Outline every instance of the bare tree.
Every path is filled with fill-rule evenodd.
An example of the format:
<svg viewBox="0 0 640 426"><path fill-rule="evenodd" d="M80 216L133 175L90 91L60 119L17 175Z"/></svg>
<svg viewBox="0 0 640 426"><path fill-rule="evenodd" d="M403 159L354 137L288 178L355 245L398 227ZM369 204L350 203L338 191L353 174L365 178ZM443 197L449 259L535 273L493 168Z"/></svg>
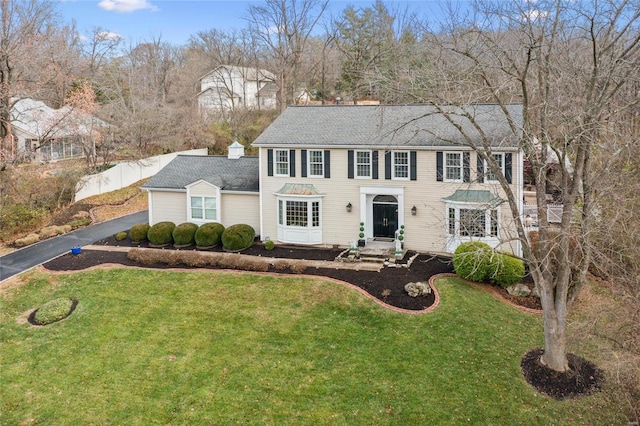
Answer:
<svg viewBox="0 0 640 426"><path fill-rule="evenodd" d="M328 0L265 0L263 4L249 6L249 15L247 19L250 30L254 32L268 52L274 65L279 87L279 107L281 111L294 101L294 94L299 82L299 70L306 44L313 30L327 7Z"/></svg>
<svg viewBox="0 0 640 426"><path fill-rule="evenodd" d="M13 102L33 88L33 77L38 74L38 70L34 69L31 61L39 56L34 53L47 42L47 26L54 23L54 4L47 1L30 0L26 1L0 0L0 141L0 165L15 157L17 153L12 134L10 114Z"/></svg>
<svg viewBox="0 0 640 426"><path fill-rule="evenodd" d="M469 122L484 136L468 105L474 102L493 102L501 106L514 134L521 138L521 147L531 164L535 178L539 229L537 241L532 244L520 214L520 203L492 156L491 142L485 135L479 145L467 143L498 177L517 227L524 258L539 290L543 311L545 344L541 362L553 370L563 372L568 369L566 325L569 311L584 281L591 259L591 235L595 227L602 226L593 198L593 155L614 135L611 123L624 118L625 112L638 98L619 100L628 84L637 82L640 62L640 5L634 0L609 0L585 2L540 0L536 2L523 1L505 2L478 1L469 19L453 18L449 25L433 36L432 49L441 48L434 69L438 83L427 100L439 105L446 103L460 106L455 114L444 108L439 109L455 127L462 120ZM556 163L560 176L560 200L563 206L561 224L554 226L548 222L545 195L550 163ZM522 103L523 126L508 112L507 103ZM464 140L469 140L462 127L458 126Z"/></svg>

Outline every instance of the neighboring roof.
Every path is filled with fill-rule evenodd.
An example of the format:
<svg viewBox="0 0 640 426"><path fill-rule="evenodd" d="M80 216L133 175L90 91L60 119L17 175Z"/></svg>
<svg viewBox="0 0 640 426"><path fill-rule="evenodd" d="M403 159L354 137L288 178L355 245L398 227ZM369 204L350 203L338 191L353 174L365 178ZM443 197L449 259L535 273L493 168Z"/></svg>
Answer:
<svg viewBox="0 0 640 426"><path fill-rule="evenodd" d="M201 156L179 155L143 185L141 189L156 190L182 190L192 183L202 180L218 187L222 190L232 191L259 192L259 157L242 157L238 159L230 159L225 156Z"/></svg>
<svg viewBox="0 0 640 426"><path fill-rule="evenodd" d="M276 77L273 73L267 70L258 68L250 67L246 67L227 65L220 65L209 72L200 78L201 80L210 75L214 73L221 74L221 69L226 69L230 73L235 72L243 76L246 81L275 81Z"/></svg>
<svg viewBox="0 0 640 426"><path fill-rule="evenodd" d="M276 191L276 194L283 195L302 195L313 196L326 195L318 191L313 184L298 184L286 183L280 190Z"/></svg>
<svg viewBox="0 0 640 426"><path fill-rule="evenodd" d="M27 98L18 100L12 107L11 112L11 122L13 126L36 137L59 137L90 134L94 130L93 126L100 127L106 127L107 123L88 114L67 107L63 107L59 109L54 109L48 106L44 102Z"/></svg>
<svg viewBox="0 0 640 426"><path fill-rule="evenodd" d="M466 190L458 189L451 195L442 199L446 201L462 203L484 204L494 207L505 201L500 198L495 196L494 194L487 190Z"/></svg>
<svg viewBox="0 0 640 426"><path fill-rule="evenodd" d="M259 95L265 97L274 96L278 91L278 87L276 83L272 82L267 82L258 92Z"/></svg>
<svg viewBox="0 0 640 426"><path fill-rule="evenodd" d="M449 147L462 145L466 142L460 132L432 105L392 105L358 106L289 106L252 144L256 146L348 146L387 147L394 146L417 147ZM465 107L471 113L485 134L489 136L492 146L518 148L519 136L513 133L501 108L496 105L481 104ZM462 128L472 139L475 144L481 144L481 136L470 121L459 114L462 110L458 107L443 107L451 112L450 117L460 124ZM522 107L519 103L506 106L517 127L521 127L522 119Z"/></svg>

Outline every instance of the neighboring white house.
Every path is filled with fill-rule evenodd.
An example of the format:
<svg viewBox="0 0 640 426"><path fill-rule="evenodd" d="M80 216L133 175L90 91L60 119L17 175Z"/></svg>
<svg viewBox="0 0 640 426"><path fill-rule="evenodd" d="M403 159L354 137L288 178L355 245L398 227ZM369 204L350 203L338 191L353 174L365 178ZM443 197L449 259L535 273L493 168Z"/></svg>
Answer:
<svg viewBox="0 0 640 426"><path fill-rule="evenodd" d="M264 69L226 65L221 65L200 78L200 92L197 96L200 111L205 114L209 112L227 112L239 109L276 109L277 92L276 75Z"/></svg>
<svg viewBox="0 0 640 426"><path fill-rule="evenodd" d="M100 139L99 129L107 127L107 123L92 116L67 107L56 109L51 108L41 101L26 98L16 101L11 110L11 124L18 156L37 161L50 161L84 157L88 150L92 150L95 142Z"/></svg>
<svg viewBox="0 0 640 426"><path fill-rule="evenodd" d="M169 219L175 222L221 221L225 226L235 223L250 223L264 241L268 239L283 243L325 246L335 245L346 246L359 237L361 222L365 240L395 240L403 227L405 248L423 252L452 253L460 243L471 240L484 241L494 247L520 254L515 223L498 180L475 151L462 144L470 140L480 147L480 132L463 117L457 123L469 139L465 141L457 128L432 107L427 105L399 106L322 106L288 107L252 144L259 148L259 157L245 162L224 157L208 160L179 157L142 187L150 191L150 224ZM519 134L514 134L504 111L495 105L477 105L467 108L490 141L490 150L517 198L522 201L523 154L519 149ZM516 128L522 120L522 105L511 105L505 111ZM255 176L255 186L236 188L228 186L231 180L242 184L241 176ZM246 196L232 202L225 199L230 194ZM209 214L205 211L208 202L211 207Z"/></svg>

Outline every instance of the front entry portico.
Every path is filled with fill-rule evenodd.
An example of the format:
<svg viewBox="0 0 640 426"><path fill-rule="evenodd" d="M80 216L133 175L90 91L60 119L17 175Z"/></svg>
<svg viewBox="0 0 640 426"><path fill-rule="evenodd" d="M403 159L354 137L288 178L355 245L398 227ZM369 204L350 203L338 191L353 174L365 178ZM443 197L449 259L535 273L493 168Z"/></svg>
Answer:
<svg viewBox="0 0 640 426"><path fill-rule="evenodd" d="M365 238L368 239L378 238L383 239L394 239L399 228L404 222L404 187L360 186L360 219L365 225Z"/></svg>
<svg viewBox="0 0 640 426"><path fill-rule="evenodd" d="M398 203L396 197L392 195L377 195L372 202L373 224L373 238L395 238L395 233L398 228Z"/></svg>

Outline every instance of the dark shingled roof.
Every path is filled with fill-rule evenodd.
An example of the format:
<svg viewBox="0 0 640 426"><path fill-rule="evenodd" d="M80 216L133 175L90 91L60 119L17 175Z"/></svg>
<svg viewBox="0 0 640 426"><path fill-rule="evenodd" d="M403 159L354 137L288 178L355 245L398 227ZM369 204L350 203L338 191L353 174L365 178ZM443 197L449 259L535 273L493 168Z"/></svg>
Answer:
<svg viewBox="0 0 640 426"><path fill-rule="evenodd" d="M432 105L397 105L353 106L290 106L252 143L256 146L380 147L400 146L413 147L449 147L458 146L466 142L458 129L454 126ZM498 105L480 104L465 107L464 111L472 115L474 120L488 137L492 146L507 148L518 148L522 116L522 104L511 104L506 106L509 115L513 120L517 129L516 134L511 130L506 116ZM474 144L481 145L481 136L470 120L460 114L463 110L459 107L443 106L453 120L459 124L472 140Z"/></svg>
<svg viewBox="0 0 640 426"><path fill-rule="evenodd" d="M179 155L142 186L142 189L173 189L177 190L184 189L190 184L202 180L218 187L222 190L233 191L259 192L259 157L242 157L238 159L229 159L225 156L201 156Z"/></svg>

